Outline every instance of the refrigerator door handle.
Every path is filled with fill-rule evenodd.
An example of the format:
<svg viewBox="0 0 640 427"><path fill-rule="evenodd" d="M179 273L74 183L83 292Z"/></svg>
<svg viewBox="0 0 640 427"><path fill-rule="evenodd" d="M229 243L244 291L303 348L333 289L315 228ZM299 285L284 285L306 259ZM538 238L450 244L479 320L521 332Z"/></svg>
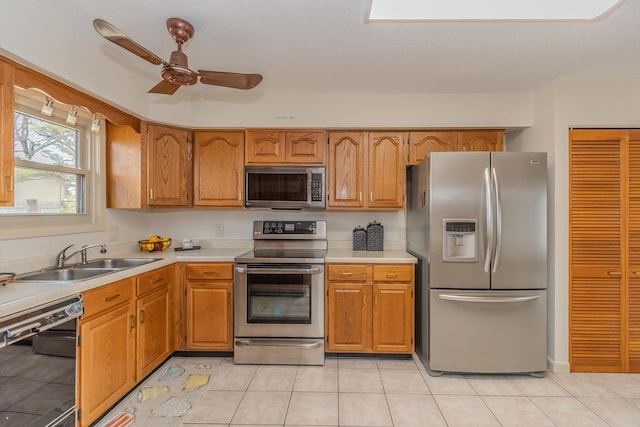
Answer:
<svg viewBox="0 0 640 427"><path fill-rule="evenodd" d="M484 263L484 272L488 274L492 255L492 246L494 229L493 228L493 215L491 191L491 181L489 169L485 167L484 174L484 186L485 194L486 216L485 254Z"/></svg>
<svg viewBox="0 0 640 427"><path fill-rule="evenodd" d="M499 264L501 251L502 225L502 206L496 169L492 167L492 173L495 199L496 203L496 243L493 263L493 267L492 272L496 273Z"/></svg>
<svg viewBox="0 0 640 427"><path fill-rule="evenodd" d="M519 297L486 297L480 296L460 295L442 294L437 295L440 299L459 302L484 303L505 303L524 302L533 301L539 299L541 295L535 295Z"/></svg>

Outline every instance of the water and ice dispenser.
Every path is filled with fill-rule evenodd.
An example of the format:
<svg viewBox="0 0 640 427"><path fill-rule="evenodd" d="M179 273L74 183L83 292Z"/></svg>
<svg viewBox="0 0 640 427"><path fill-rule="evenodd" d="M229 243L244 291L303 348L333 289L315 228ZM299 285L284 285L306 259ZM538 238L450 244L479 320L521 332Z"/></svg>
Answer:
<svg viewBox="0 0 640 427"><path fill-rule="evenodd" d="M448 262L474 262L478 260L478 234L477 219L443 219L443 261Z"/></svg>

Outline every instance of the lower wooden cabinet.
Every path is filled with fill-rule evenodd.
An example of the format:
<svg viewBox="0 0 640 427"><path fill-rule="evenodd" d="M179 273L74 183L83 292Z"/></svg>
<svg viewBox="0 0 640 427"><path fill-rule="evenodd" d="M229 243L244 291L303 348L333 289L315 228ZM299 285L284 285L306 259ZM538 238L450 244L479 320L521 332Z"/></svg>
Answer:
<svg viewBox="0 0 640 427"><path fill-rule="evenodd" d="M79 426L88 426L116 402L136 384L136 331L134 289L134 278L120 281L83 293L85 312L79 322L78 387Z"/></svg>
<svg viewBox="0 0 640 427"><path fill-rule="evenodd" d="M405 264L332 264L327 264L325 316L326 352L346 352L401 353L413 353L414 346L414 266Z"/></svg>
<svg viewBox="0 0 640 427"><path fill-rule="evenodd" d="M199 350L228 351L233 350L233 263L192 263L186 265L186 349L191 350Z"/></svg>
<svg viewBox="0 0 640 427"><path fill-rule="evenodd" d="M85 311L79 322L78 393L79 426L88 426L100 416L170 355L173 350L170 337L171 314L170 289L174 276L174 266L168 266L91 290L83 293Z"/></svg>
<svg viewBox="0 0 640 427"><path fill-rule="evenodd" d="M171 310L169 292L173 277L173 265L140 275L136 278L137 284L137 361L136 378L138 382L164 361L173 352L170 340Z"/></svg>

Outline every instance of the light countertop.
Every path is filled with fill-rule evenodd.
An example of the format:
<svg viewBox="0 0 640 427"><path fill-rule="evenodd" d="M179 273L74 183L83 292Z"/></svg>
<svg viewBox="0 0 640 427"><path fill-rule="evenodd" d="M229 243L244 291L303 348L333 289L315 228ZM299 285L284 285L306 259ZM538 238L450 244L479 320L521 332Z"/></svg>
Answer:
<svg viewBox="0 0 640 427"><path fill-rule="evenodd" d="M27 283L13 282L0 286L0 317L4 316L60 299L149 271L178 262L233 262L235 257L245 253L251 249L244 247L234 248L206 248L190 251L181 251L167 250L163 252L141 252L119 253L116 257L125 258L129 257L138 258L160 258L159 260L140 266L127 269L100 277L73 283ZM416 263L417 259L403 250L367 251L354 251L347 249L328 249L325 262L364 263Z"/></svg>

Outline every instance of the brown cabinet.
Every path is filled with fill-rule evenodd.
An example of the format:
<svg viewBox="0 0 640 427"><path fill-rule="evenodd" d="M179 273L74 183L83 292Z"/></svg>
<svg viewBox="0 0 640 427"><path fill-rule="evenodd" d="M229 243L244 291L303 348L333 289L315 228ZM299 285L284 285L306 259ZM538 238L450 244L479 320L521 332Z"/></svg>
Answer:
<svg viewBox="0 0 640 427"><path fill-rule="evenodd" d="M409 133L409 148L408 165L416 165L433 152L462 151L503 151L504 130L478 130L470 129L468 130L444 130L422 131L413 131Z"/></svg>
<svg viewBox="0 0 640 427"><path fill-rule="evenodd" d="M141 275L136 278L137 284L137 372L136 377L138 382L164 361L172 353L171 338L172 313L169 294L174 275L173 266L168 266Z"/></svg>
<svg viewBox="0 0 640 427"><path fill-rule="evenodd" d="M0 60L0 206L13 206L13 194L14 155L13 151L14 135L13 136L14 114L13 108L14 102L14 65Z"/></svg>
<svg viewBox="0 0 640 427"><path fill-rule="evenodd" d="M228 351L233 350L233 263L187 263L186 268L186 349L191 350L213 350Z"/></svg>
<svg viewBox="0 0 640 427"><path fill-rule="evenodd" d="M404 208L406 179L405 174L404 134L400 132L331 132L329 138L328 209L347 209L398 210Z"/></svg>
<svg viewBox="0 0 640 427"><path fill-rule="evenodd" d="M232 207L243 207L244 169L244 131L195 131L194 136L193 182L194 192L193 206Z"/></svg>
<svg viewBox="0 0 640 427"><path fill-rule="evenodd" d="M147 123L142 128L142 140L146 147L146 153L147 189L146 194L148 206L188 207L191 199L192 175L191 159L192 155L191 132L188 130Z"/></svg>
<svg viewBox="0 0 640 427"><path fill-rule="evenodd" d="M107 207L112 208L180 207L187 207L191 204L192 182L192 154L191 131L182 129L148 123L143 123L141 133L126 125L115 125L107 122L106 135L107 199Z"/></svg>
<svg viewBox="0 0 640 427"><path fill-rule="evenodd" d="M328 352L362 352L411 354L414 348L414 266L401 264L332 264L327 264L325 314L326 346Z"/></svg>
<svg viewBox="0 0 640 427"><path fill-rule="evenodd" d="M322 130L289 130L267 129L246 129L245 161L247 165L278 164L321 165L325 164L326 138L326 132Z"/></svg>
<svg viewBox="0 0 640 427"><path fill-rule="evenodd" d="M640 130L571 130L569 145L569 356L571 371L606 372L640 372Z"/></svg>
<svg viewBox="0 0 640 427"><path fill-rule="evenodd" d="M112 405L116 402L136 384L136 331L134 285L134 279L130 278L83 293L85 312L79 322L78 385L78 404L81 416L79 426L88 426Z"/></svg>

